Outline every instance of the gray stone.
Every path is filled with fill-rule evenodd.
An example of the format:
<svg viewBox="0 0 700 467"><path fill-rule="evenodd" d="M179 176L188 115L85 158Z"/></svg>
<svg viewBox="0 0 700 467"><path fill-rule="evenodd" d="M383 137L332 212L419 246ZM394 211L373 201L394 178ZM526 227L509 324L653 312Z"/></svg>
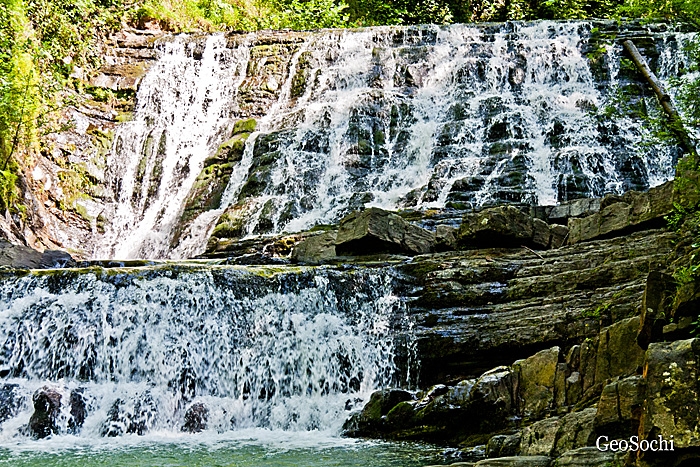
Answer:
<svg viewBox="0 0 700 467"><path fill-rule="evenodd" d="M209 416L209 410L202 402L197 402L188 408L185 414L185 422L181 429L184 432L195 433L200 432L206 429Z"/></svg>
<svg viewBox="0 0 700 467"><path fill-rule="evenodd" d="M501 206L474 213L469 213L464 216L456 238L461 248L505 247L518 246L525 244L532 244L534 230L532 217L511 206Z"/></svg>
<svg viewBox="0 0 700 467"><path fill-rule="evenodd" d="M457 229L450 226L444 225L438 225L436 228L436 240L435 247L436 251L453 251L457 249L457 244L456 235Z"/></svg>
<svg viewBox="0 0 700 467"><path fill-rule="evenodd" d="M638 229L653 222L662 223L663 217L669 214L673 208L672 200L673 182L668 182L660 186L650 189L647 193L629 192L621 196L611 196L604 199L599 212L584 218L569 218L568 225L570 230L568 243L571 244L621 233L634 229Z"/></svg>
<svg viewBox="0 0 700 467"><path fill-rule="evenodd" d="M569 228L563 225L553 224L555 225L550 225L550 231L551 237L550 248L559 248L563 246L566 242L568 238L569 232Z"/></svg>
<svg viewBox="0 0 700 467"><path fill-rule="evenodd" d="M647 277L642 303L640 321L640 326L637 337L637 342L641 349L646 350L651 342L656 342L662 339L663 332L663 327L667 322L667 315L670 316L671 310L667 308L666 304L667 300L676 290L676 283L672 276L656 271L651 271Z"/></svg>
<svg viewBox="0 0 700 467"><path fill-rule="evenodd" d="M552 417L536 422L529 426L523 429L520 447L520 454L526 456L550 456L554 448L561 423L560 417Z"/></svg>
<svg viewBox="0 0 700 467"><path fill-rule="evenodd" d="M614 467L621 464L615 464L616 458L614 454L610 452L603 452L595 447L582 447L577 449L565 452L554 461L554 467Z"/></svg>
<svg viewBox="0 0 700 467"><path fill-rule="evenodd" d="M569 218L585 217L594 214L600 210L601 202L600 198L583 198L565 202L553 207L549 214L548 219L549 223L566 223Z"/></svg>
<svg viewBox="0 0 700 467"><path fill-rule="evenodd" d="M294 246L291 257L293 261L310 264L319 264L325 261L336 257L336 249L335 244L337 231L329 231L321 234L305 238Z"/></svg>
<svg viewBox="0 0 700 467"><path fill-rule="evenodd" d="M514 456L520 454L521 433L520 432L510 435L497 435L490 438L487 444L486 453L487 457L492 458Z"/></svg>
<svg viewBox="0 0 700 467"><path fill-rule="evenodd" d="M355 256L381 253L420 254L429 253L434 249L435 237L433 233L409 223L396 214L377 208L369 208L365 210L352 213L341 220L336 239L336 251L338 255L348 255Z"/></svg>

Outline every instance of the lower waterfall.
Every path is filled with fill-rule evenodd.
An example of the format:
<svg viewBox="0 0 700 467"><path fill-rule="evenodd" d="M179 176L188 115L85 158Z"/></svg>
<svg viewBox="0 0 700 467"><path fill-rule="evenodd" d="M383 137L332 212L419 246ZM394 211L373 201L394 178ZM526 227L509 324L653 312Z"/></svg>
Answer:
<svg viewBox="0 0 700 467"><path fill-rule="evenodd" d="M390 331L403 320L402 303L392 292L392 275L367 269L297 268L287 269L166 265L132 269L98 269L37 272L1 282L0 293L0 368L3 374L0 445L41 436L28 422L34 411L32 396L42 392L60 398L60 409L45 435L100 439L118 436L205 430L212 434L260 427L267 430L338 432L346 414L375 388L405 383L396 371L397 346ZM196 415L201 423L191 430L187 423Z"/></svg>

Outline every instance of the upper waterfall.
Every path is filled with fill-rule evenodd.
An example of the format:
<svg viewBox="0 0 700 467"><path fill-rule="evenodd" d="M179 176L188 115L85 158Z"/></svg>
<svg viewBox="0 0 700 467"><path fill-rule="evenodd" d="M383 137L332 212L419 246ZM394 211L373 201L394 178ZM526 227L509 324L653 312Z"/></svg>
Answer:
<svg viewBox="0 0 700 467"><path fill-rule="evenodd" d="M589 22L541 22L529 23L374 28L301 33L272 45L255 33L243 36L177 37L160 45L161 58L140 85L134 121L120 127L109 163L114 192L118 194L106 235L95 257L188 257L201 252L217 218L225 211L240 224L240 236L302 230L321 223L333 223L353 209L370 206L388 208L471 208L502 202L550 205L567 199L652 187L673 175L674 153L666 145L641 145L644 136L632 117L614 115L606 109L617 106L620 46L612 43L595 52L603 57L593 71L589 41L593 27ZM244 155L232 163L230 179L218 205L192 219L181 220L186 200L207 160L230 135L235 120L255 117L258 128L246 139ZM660 54L661 70L673 69L668 63L678 54Z"/></svg>

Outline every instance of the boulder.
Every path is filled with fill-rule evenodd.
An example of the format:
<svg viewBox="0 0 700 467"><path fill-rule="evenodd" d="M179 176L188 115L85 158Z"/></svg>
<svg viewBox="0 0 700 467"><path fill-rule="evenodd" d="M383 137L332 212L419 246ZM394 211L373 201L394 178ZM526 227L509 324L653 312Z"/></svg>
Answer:
<svg viewBox="0 0 700 467"><path fill-rule="evenodd" d="M534 233L533 218L512 206L501 206L474 213L469 213L464 216L457 235L457 241L460 247L466 249L492 247L518 247L524 244L531 245Z"/></svg>
<svg viewBox="0 0 700 467"><path fill-rule="evenodd" d="M555 379L560 350L558 346L542 351L524 360L519 360L513 364L513 368L517 375L517 382L520 412L525 419L532 420L542 419L553 407Z"/></svg>
<svg viewBox="0 0 700 467"><path fill-rule="evenodd" d="M621 196L610 195L603 199L600 211L585 218L570 218L567 223L570 229L568 243L573 244L584 241L616 235L633 230L637 230L658 225L663 225L664 221L663 217L669 214L673 208L672 200L673 182L668 182L645 193L631 191Z"/></svg>
<svg viewBox="0 0 700 467"><path fill-rule="evenodd" d="M605 384L607 380L617 377L633 375L640 371L644 361L644 352L638 345L636 339L640 323L639 316L620 321L602 330L599 337L596 359L595 382Z"/></svg>
<svg viewBox="0 0 700 467"><path fill-rule="evenodd" d="M436 233L435 250L439 252L446 251L452 251L457 250L458 247L456 238L456 234L457 230L453 227L445 225L438 225L436 228Z"/></svg>
<svg viewBox="0 0 700 467"><path fill-rule="evenodd" d="M34 412L30 418L29 425L29 432L33 437L38 439L47 437L60 431L57 423L57 419L60 414L62 396L56 389L45 386L35 392L32 398L34 408Z"/></svg>
<svg viewBox="0 0 700 467"><path fill-rule="evenodd" d="M409 223L396 214L377 208L369 208L362 211L354 212L341 220L335 243L337 254L355 256L383 253L408 254L424 254L433 251L435 242L435 237L433 233Z"/></svg>
<svg viewBox="0 0 700 467"><path fill-rule="evenodd" d="M82 427L87 416L87 402L83 393L83 389L79 388L70 392L70 417L68 421L68 432L72 434L77 434Z"/></svg>
<svg viewBox="0 0 700 467"><path fill-rule="evenodd" d="M75 267L76 263L69 253L59 250L47 250L42 253L29 247L20 245L14 245L4 240L0 240L0 266L8 266L13 268L28 269Z"/></svg>
<svg viewBox="0 0 700 467"><path fill-rule="evenodd" d="M77 264L70 254L61 250L47 250L42 253L39 266L42 268L64 268L75 267Z"/></svg>
<svg viewBox="0 0 700 467"><path fill-rule="evenodd" d="M550 248L559 248L565 244L568 238L569 232L569 228L563 225L554 224L549 226L551 234Z"/></svg>
<svg viewBox="0 0 700 467"><path fill-rule="evenodd" d="M521 434L520 432L510 435L497 435L490 438L487 444L486 453L487 457L492 458L511 456L515 456L520 454Z"/></svg>
<svg viewBox="0 0 700 467"><path fill-rule="evenodd" d="M337 233L336 231L329 231L321 234L305 238L294 246L291 257L294 262L313 264L318 264L336 257L336 249L335 244Z"/></svg>
<svg viewBox="0 0 700 467"><path fill-rule="evenodd" d="M557 434L560 430L561 420L559 417L552 417L536 422L529 426L523 429L520 447L520 455L533 456L539 455L546 456L551 456L557 438Z"/></svg>
<svg viewBox="0 0 700 467"><path fill-rule="evenodd" d="M384 417L395 407L401 402L413 400L413 395L406 391L398 389L384 389L373 393L361 412L353 414L343 425L343 435L352 437L371 436L376 436L386 431L386 429Z"/></svg>
<svg viewBox="0 0 700 467"><path fill-rule="evenodd" d="M581 411L569 413L562 417L552 417L534 423L523 429L520 447L520 455L542 455L555 457L569 450L594 444L594 420L596 413L596 408L589 408Z"/></svg>
<svg viewBox="0 0 700 467"><path fill-rule="evenodd" d="M676 449L693 448L700 447L700 378L700 338L665 343L651 343L646 353L644 372L646 379L646 403L642 412L639 431L640 439L655 439L660 436L669 441L673 437Z"/></svg>
<svg viewBox="0 0 700 467"><path fill-rule="evenodd" d="M596 408L588 408L580 411L569 413L562 417L556 437L556 441L551 452L551 456L558 456L565 452L573 449L592 445L595 441L594 421L596 413Z"/></svg>
<svg viewBox="0 0 700 467"><path fill-rule="evenodd" d="M181 431L192 433L200 432L206 429L209 416L209 410L203 403L199 402L191 405L187 410L184 417L185 421L184 425L181 427Z"/></svg>

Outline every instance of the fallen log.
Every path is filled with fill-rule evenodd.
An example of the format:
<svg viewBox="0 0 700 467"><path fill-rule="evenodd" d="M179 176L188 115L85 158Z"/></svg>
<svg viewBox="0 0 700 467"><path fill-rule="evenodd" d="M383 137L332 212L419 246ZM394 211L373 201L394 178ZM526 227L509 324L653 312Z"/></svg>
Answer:
<svg viewBox="0 0 700 467"><path fill-rule="evenodd" d="M656 95L664 111L670 119L670 126L672 131L676 137L680 146L687 152L691 154L696 154L696 150L694 145L683 125L678 112L672 102L671 97L665 89L663 85L650 68L645 59L631 40L624 40L623 45L631 57L637 68L646 80Z"/></svg>

